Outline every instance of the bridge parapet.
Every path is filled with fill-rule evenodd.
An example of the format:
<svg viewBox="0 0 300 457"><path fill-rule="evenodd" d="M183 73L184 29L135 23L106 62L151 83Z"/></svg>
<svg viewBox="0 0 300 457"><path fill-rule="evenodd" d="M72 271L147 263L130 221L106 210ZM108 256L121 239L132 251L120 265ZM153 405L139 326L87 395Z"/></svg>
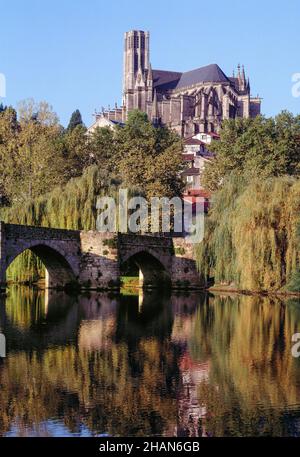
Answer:
<svg viewBox="0 0 300 457"><path fill-rule="evenodd" d="M4 225L5 235L6 239L28 239L51 240L79 240L80 235L80 231L76 230L61 229L44 227L33 226L29 226L14 224L5 224L2 222L0 223Z"/></svg>

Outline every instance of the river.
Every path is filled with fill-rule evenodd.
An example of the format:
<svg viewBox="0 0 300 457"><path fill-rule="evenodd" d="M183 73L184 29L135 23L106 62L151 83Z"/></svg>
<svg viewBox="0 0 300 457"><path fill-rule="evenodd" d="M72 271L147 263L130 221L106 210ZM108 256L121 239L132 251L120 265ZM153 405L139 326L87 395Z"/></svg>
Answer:
<svg viewBox="0 0 300 457"><path fill-rule="evenodd" d="M0 300L0 332L6 336L6 358L0 358L0 436L273 436L300 436L300 359L292 356L292 335L300 330L300 301L296 299L283 300L275 297L212 295L195 293L171 294L161 290L135 295L130 291L124 294L93 293L72 297L63 292L39 291L24 287L12 287Z"/></svg>

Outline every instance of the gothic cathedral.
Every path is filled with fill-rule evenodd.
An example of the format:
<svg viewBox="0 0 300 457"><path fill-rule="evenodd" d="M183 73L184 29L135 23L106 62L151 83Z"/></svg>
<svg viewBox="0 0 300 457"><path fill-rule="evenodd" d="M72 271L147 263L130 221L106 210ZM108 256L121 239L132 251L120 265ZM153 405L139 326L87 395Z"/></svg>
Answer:
<svg viewBox="0 0 300 457"><path fill-rule="evenodd" d="M250 96L250 86L249 79L246 79L244 68L239 66L236 76L228 77L216 63L185 72L178 72L152 69L150 62L150 55L149 32L134 30L125 33L124 40L123 100L122 98L122 106L96 113L96 122L101 117L116 123L125 123L129 111L138 109L146 113L155 125L165 125L175 130L183 137L189 137L201 133L218 132L223 119L241 117L253 117L259 114L261 101L259 97L254 98Z"/></svg>

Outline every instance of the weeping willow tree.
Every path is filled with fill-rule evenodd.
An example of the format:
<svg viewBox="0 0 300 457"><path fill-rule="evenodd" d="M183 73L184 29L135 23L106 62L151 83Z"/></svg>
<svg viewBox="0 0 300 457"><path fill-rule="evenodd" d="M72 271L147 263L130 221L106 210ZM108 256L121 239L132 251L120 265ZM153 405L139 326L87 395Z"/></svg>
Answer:
<svg viewBox="0 0 300 457"><path fill-rule="evenodd" d="M198 268L203 281L206 282L209 277L214 276L215 282L230 282L236 279L235 264L235 255L232 238L233 226L233 220L232 215L234 212L237 204L237 200L242 191L245 187L245 181L240 175L232 175L231 179L222 188L219 192L215 194L210 212L205 221L205 229L204 240L196 248Z"/></svg>
<svg viewBox="0 0 300 457"><path fill-rule="evenodd" d="M197 247L197 261L202 277L213 276L215 283L233 283L241 289L257 291L268 290L279 290L288 283L299 268L300 258L298 227L300 217L300 180L290 177L271 178L264 180L254 180L248 185L241 176L231 176L216 195L208 221L205 239L201 245Z"/></svg>
<svg viewBox="0 0 300 457"><path fill-rule="evenodd" d="M91 166L86 169L80 178L73 178L64 186L57 187L50 193L30 201L26 204L19 205L15 205L9 208L2 208L0 212L0 219L8 223L12 223L36 226L81 230L95 230L97 215L96 204L97 198L104 195L114 197L117 202L118 196L119 181L112 179L108 179L98 166ZM31 251L26 251L17 258L8 269L7 274L8 280L19 282L35 282L44 276L44 268L41 262ZM128 194L134 194L135 190L131 189Z"/></svg>

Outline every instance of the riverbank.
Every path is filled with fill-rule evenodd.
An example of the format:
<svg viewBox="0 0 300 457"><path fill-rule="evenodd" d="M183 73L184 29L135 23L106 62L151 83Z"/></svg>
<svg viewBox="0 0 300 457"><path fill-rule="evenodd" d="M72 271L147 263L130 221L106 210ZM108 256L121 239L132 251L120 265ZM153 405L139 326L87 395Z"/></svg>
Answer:
<svg viewBox="0 0 300 457"><path fill-rule="evenodd" d="M205 289L209 292L220 292L230 294L238 294L254 296L256 295L265 296L278 296L287 297L289 296L300 297L300 291L298 292L294 292L286 290L281 289L276 291L271 290L261 291L253 291L242 289L237 288L236 286L230 285L224 285L218 284Z"/></svg>
<svg viewBox="0 0 300 457"><path fill-rule="evenodd" d="M190 289L171 287L172 290L177 291L197 291L201 293L206 292L214 293L247 295L250 296L269 296L292 297L300 297L300 292L295 292L282 289L278 290L253 291L244 289L240 289L233 285L216 284L212 286L199 289L194 288ZM125 277L127 276L121 278L120 291L126 295L136 295L140 289L143 289L139 283L139 279L136 277ZM8 287L17 285L24 286L33 287L37 289L44 290L45 288L45 281L40 280L36 282L28 282L18 283L11 281L8 282ZM83 289L79 287L74 288L71 287L67 288L63 288L60 290L77 290L77 292L96 291L103 293L104 289ZM6 293L6 288L2 288L0 291L1 295ZM112 289L105 289L107 291L116 291L116 287Z"/></svg>

